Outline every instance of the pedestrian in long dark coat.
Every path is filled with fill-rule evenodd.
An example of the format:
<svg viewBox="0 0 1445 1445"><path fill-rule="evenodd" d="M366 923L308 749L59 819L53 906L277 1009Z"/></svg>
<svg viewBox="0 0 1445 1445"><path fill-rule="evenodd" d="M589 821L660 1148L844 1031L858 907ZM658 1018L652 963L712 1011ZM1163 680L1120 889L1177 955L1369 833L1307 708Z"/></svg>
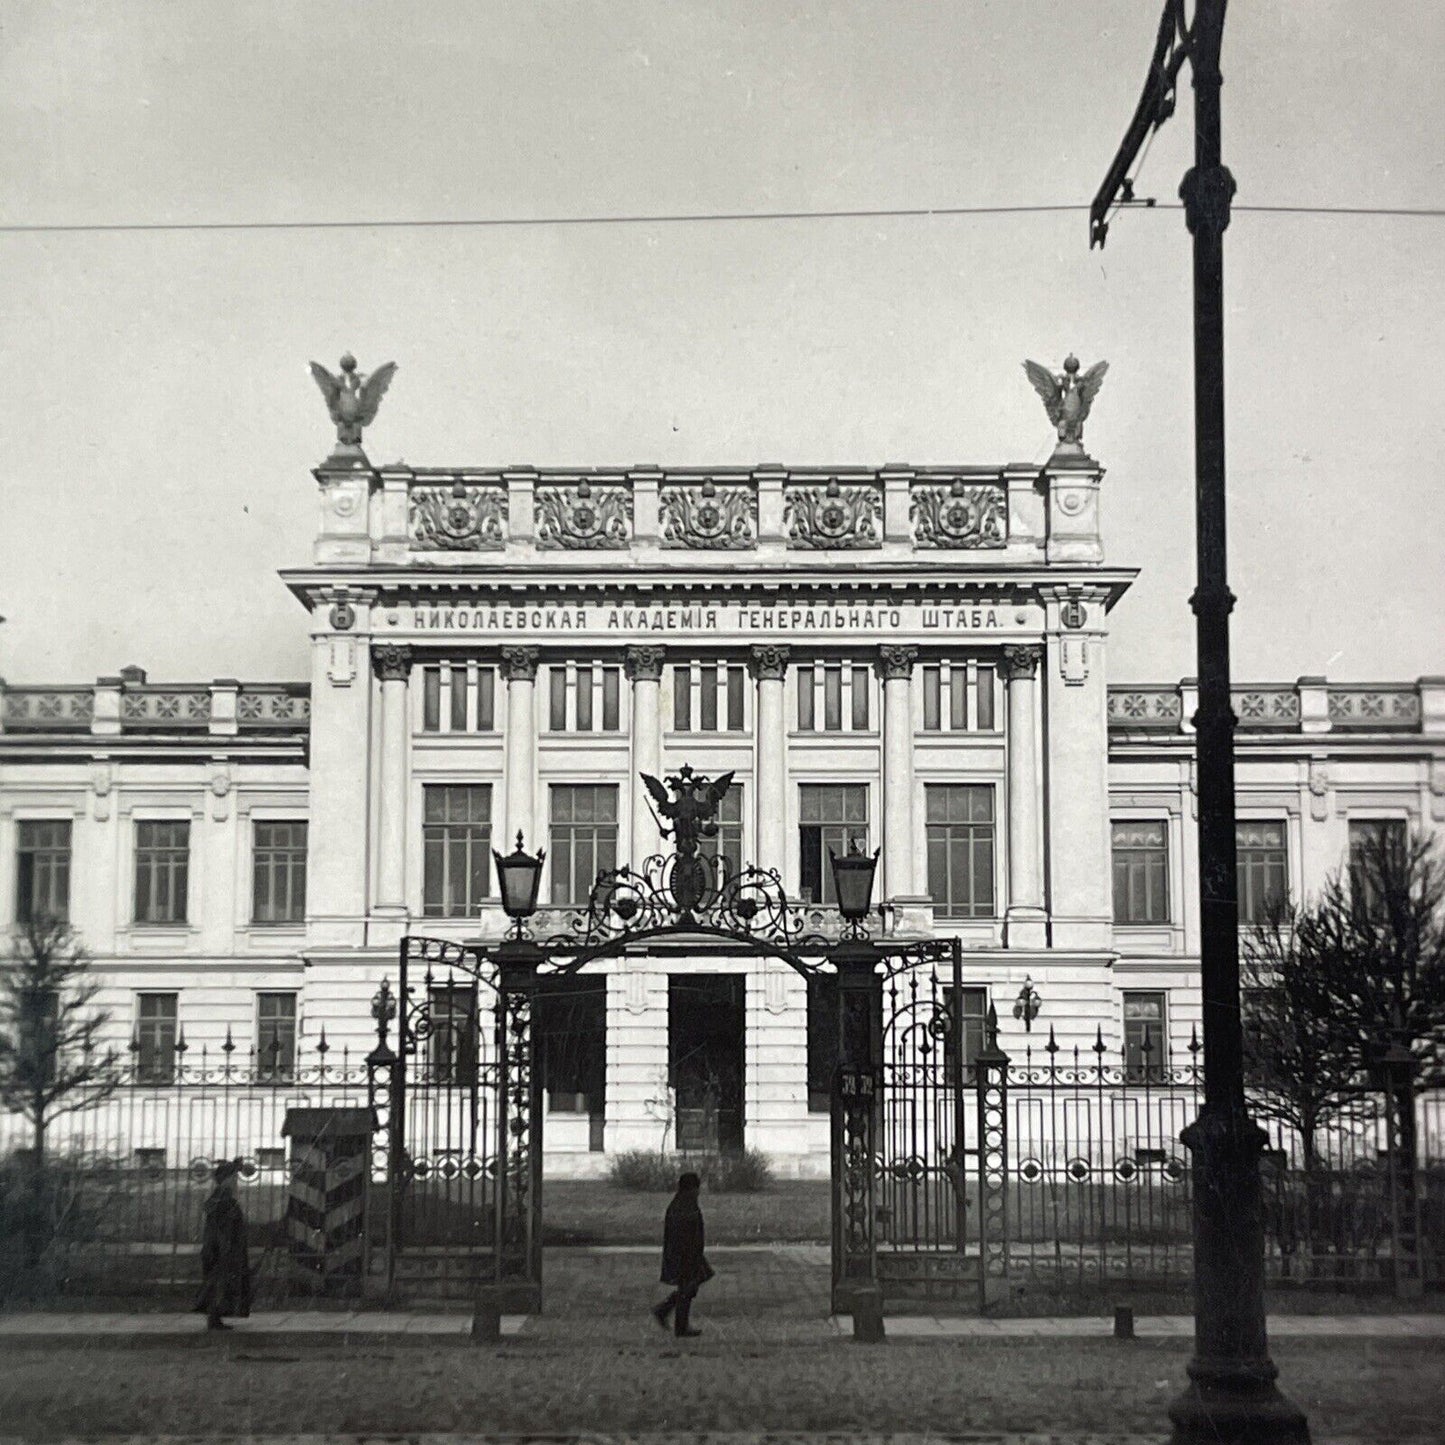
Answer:
<svg viewBox="0 0 1445 1445"><path fill-rule="evenodd" d="M674 1287L670 1296L652 1310L659 1327L666 1329L669 1316L675 1313L674 1332L678 1337L695 1337L702 1332L690 1326L690 1308L698 1289L715 1274L704 1256L705 1229L698 1201L700 1179L696 1173L688 1172L680 1176L676 1194L667 1209L665 1217L661 1281Z"/></svg>
<svg viewBox="0 0 1445 1445"><path fill-rule="evenodd" d="M226 1330L232 1327L223 1323L223 1316L246 1317L250 1314L251 1286L246 1224L243 1212L236 1197L241 1159L218 1163L215 1172L215 1188L204 1204L201 1260L204 1283L194 1310L207 1314L207 1330Z"/></svg>

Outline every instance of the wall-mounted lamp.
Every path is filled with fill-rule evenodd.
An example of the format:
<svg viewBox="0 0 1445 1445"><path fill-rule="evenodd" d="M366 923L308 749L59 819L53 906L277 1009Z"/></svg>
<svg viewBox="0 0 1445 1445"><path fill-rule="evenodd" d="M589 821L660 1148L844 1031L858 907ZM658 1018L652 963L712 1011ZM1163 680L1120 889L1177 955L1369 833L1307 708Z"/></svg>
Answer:
<svg viewBox="0 0 1445 1445"><path fill-rule="evenodd" d="M1013 1017L1023 1021L1026 1033L1030 1031L1032 1024L1041 1011L1042 999L1027 974L1012 1009Z"/></svg>

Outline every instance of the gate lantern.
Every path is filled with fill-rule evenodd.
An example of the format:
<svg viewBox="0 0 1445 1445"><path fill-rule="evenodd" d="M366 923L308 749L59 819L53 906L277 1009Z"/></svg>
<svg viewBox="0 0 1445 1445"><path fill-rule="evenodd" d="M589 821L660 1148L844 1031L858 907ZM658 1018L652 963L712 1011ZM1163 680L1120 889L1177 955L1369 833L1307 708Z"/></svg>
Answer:
<svg viewBox="0 0 1445 1445"><path fill-rule="evenodd" d="M534 857L523 850L523 834L518 830L516 850L505 858L493 849L493 855L497 869L502 906L507 916L513 920L517 937L521 937L523 922L537 910L541 875L546 851L542 850Z"/></svg>
<svg viewBox="0 0 1445 1445"><path fill-rule="evenodd" d="M829 856L840 913L849 926L848 937L862 937L861 924L871 911L871 902L878 855L877 849L870 857L859 850L855 841L851 852L841 858L829 849Z"/></svg>

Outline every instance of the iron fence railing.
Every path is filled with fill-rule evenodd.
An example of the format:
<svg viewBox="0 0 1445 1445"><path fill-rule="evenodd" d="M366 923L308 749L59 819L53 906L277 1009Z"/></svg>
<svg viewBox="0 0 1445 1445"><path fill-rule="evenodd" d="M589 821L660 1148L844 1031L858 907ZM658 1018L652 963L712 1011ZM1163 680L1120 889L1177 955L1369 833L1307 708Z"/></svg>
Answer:
<svg viewBox="0 0 1445 1445"><path fill-rule="evenodd" d="M1107 1049L1030 1048L990 1072L989 1119L1003 1119L1003 1147L980 1150L979 1070L953 1055L953 1036L901 1012L884 1064L876 1201L881 1268L967 1298L984 1252L1000 1279L1068 1292L1117 1283L1186 1285L1192 1273L1191 1173L1180 1133L1199 1111L1203 1078L1197 1049L1159 1063ZM201 1209L219 1159L241 1157L241 1186L262 1294L283 1292L292 1242L286 1230L297 1143L283 1131L291 1110L368 1107L375 1102L364 1056L320 1041L290 1061L222 1049L189 1049L170 1070L144 1080L132 1058L110 1097L55 1119L47 1131L46 1248L42 1261L20 1259L32 1126L18 1114L0 1113L0 1295L11 1291L21 1269L41 1269L56 1292L74 1296L184 1294L197 1286ZM1254 1096L1251 1107L1269 1139L1263 1162L1266 1264L1272 1282L1350 1288L1395 1282L1410 1270L1423 1286L1445 1286L1445 1089L1416 1095L1416 1154L1409 1222L1403 1227L1388 1094L1363 1090L1322 1120L1308 1146L1275 1098ZM486 1057L448 1072L420 1070L407 1097L400 1225L417 1262L491 1247L496 1120ZM387 1239L387 1155L373 1151L367 1229L378 1254Z"/></svg>

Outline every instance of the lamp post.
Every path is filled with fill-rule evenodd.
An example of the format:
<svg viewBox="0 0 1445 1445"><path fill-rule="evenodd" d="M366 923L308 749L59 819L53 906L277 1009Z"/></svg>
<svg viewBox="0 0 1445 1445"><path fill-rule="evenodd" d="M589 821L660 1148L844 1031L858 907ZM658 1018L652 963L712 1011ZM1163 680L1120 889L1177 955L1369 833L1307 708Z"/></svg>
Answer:
<svg viewBox="0 0 1445 1445"><path fill-rule="evenodd" d="M853 1315L856 1340L879 1343L884 1337L881 1288L878 1281L875 1230L874 1163L882 1061L882 981L877 972L880 951L867 935L865 922L871 911L878 852L866 856L855 846L843 857L828 851L836 895L844 924L842 937L830 952L838 977L838 1062L832 1123L833 1179L840 1194L835 1211L833 1310Z"/></svg>
<svg viewBox="0 0 1445 1445"><path fill-rule="evenodd" d="M542 849L534 856L527 854L523 847L523 833L518 830L515 851L505 857L493 849L503 910L513 923L509 941L522 941L526 938L525 923L537 910L542 872L546 853Z"/></svg>

